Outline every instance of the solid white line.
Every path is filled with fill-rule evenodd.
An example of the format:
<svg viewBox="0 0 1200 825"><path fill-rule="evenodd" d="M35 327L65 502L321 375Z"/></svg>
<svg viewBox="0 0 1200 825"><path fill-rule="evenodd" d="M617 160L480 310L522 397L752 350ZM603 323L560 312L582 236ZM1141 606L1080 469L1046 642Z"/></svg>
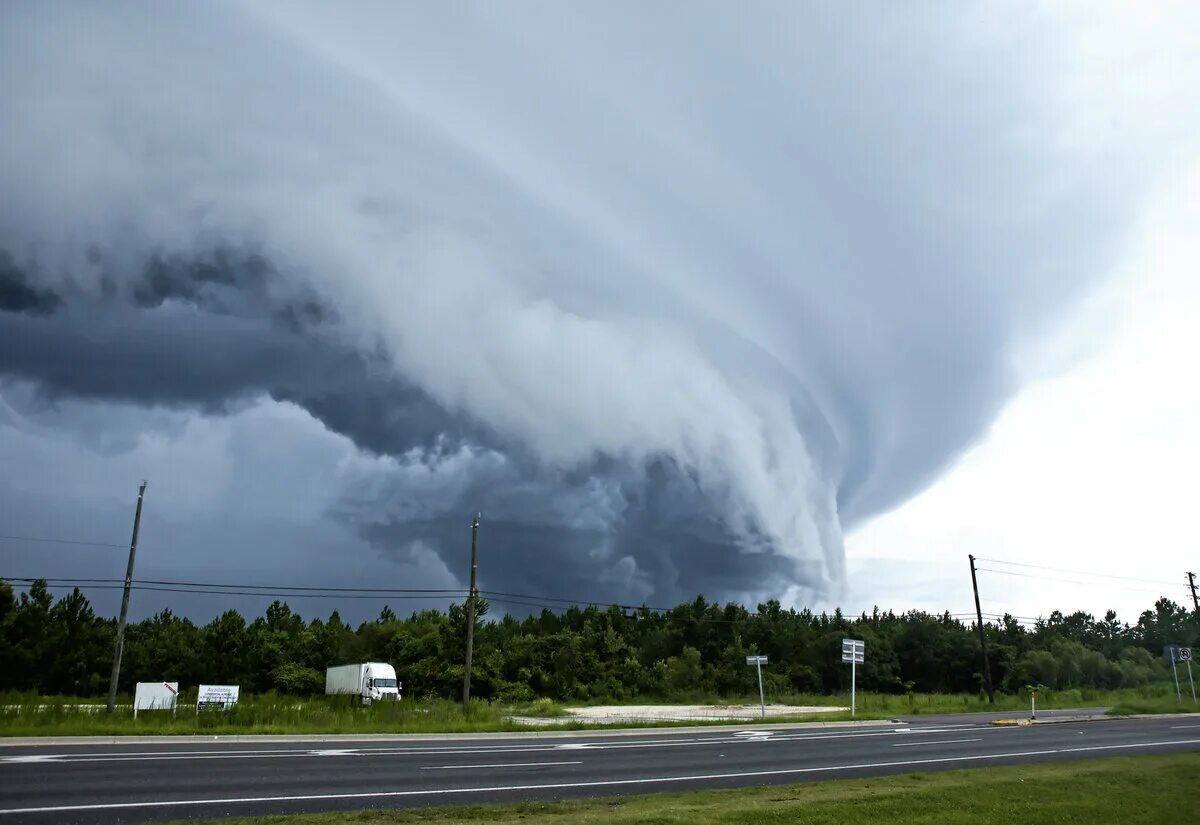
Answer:
<svg viewBox="0 0 1200 825"><path fill-rule="evenodd" d="M1196 729L1200 728L1200 725L1180 725L1176 726L1171 726L1171 729Z"/></svg>
<svg viewBox="0 0 1200 825"><path fill-rule="evenodd" d="M543 752L568 749L626 749L737 744L748 742L787 742L834 739L847 739L893 735L897 730L889 729L879 731L844 733L803 733L792 735L714 737L694 739L664 739L647 741L615 742L607 740L576 743L543 743L524 745L455 748L451 747L403 748L387 747L344 749L346 755L377 756L502 754ZM322 750L313 748L290 749L126 752L78 752L41 755L48 764L70 764L86 762L115 762L279 758L294 758L326 755ZM0 763L29 761L23 757L0 757Z"/></svg>
<svg viewBox="0 0 1200 825"><path fill-rule="evenodd" d="M420 770L446 770L475 769L542 766L561 765L575 765L584 764L580 761L544 761L540 762L514 763L490 764L462 765L429 766L421 767Z"/></svg>
<svg viewBox="0 0 1200 825"><path fill-rule="evenodd" d="M618 786L732 779L756 777L795 775L835 771L968 762L999 759L1096 751L1130 749L1177 745L1200 745L1200 739L1192 739L1085 747L919 759L833 766L647 778L479 787L299 795L177 800L165 800L1 809L0 815L48 813L119 809L314 801L392 798L560 789L612 787Z"/></svg>
<svg viewBox="0 0 1200 825"><path fill-rule="evenodd" d="M924 746L948 744L974 742L982 741L982 738L972 738L970 739L944 740L938 740L922 742L914 742L894 743L892 747L903 747Z"/></svg>

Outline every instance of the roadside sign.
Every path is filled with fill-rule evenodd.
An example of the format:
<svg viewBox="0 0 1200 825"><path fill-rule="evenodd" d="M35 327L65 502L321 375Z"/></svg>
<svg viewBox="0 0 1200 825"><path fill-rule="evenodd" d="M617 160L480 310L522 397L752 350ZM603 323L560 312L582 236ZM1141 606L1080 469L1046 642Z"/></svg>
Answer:
<svg viewBox="0 0 1200 825"><path fill-rule="evenodd" d="M134 716L140 710L175 710L178 693L178 682L138 682L135 689L134 704Z"/></svg>
<svg viewBox="0 0 1200 825"><path fill-rule="evenodd" d="M760 701L761 717L765 719L765 702L762 677L762 666L768 663L768 656L751 655L746 657L746 664L755 666L757 671L760 695Z"/></svg>
<svg viewBox="0 0 1200 825"><path fill-rule="evenodd" d="M1179 661L1187 662L1192 660L1192 649L1189 647L1180 647L1178 650L1177 657Z"/></svg>
<svg viewBox="0 0 1200 825"><path fill-rule="evenodd" d="M1173 662L1176 661L1182 661L1180 654L1180 647L1172 645L1168 645L1163 647L1163 658Z"/></svg>
<svg viewBox="0 0 1200 825"><path fill-rule="evenodd" d="M201 685L198 689L196 711L211 709L230 710L237 704L240 692L240 686L218 685Z"/></svg>
<svg viewBox="0 0 1200 825"><path fill-rule="evenodd" d="M852 719L856 717L856 665L864 663L865 659L865 641L845 638L842 641L842 662L851 664L851 709Z"/></svg>

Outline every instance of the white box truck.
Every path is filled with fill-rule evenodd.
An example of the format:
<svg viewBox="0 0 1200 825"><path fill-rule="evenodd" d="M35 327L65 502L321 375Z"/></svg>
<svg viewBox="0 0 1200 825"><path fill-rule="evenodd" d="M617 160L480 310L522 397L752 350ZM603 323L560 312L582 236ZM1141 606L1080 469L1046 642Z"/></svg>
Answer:
<svg viewBox="0 0 1200 825"><path fill-rule="evenodd" d="M354 695L360 697L363 705L368 705L375 701L399 701L401 685L393 667L388 663L369 662L327 668L325 695Z"/></svg>

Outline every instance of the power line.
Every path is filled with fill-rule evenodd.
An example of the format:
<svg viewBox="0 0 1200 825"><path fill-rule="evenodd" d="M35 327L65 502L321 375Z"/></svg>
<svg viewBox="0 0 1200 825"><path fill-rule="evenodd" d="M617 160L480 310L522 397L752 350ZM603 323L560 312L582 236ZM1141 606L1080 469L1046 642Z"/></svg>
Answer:
<svg viewBox="0 0 1200 825"><path fill-rule="evenodd" d="M397 593L428 594L447 594L466 593L465 589L401 589L379 588L356 588L313 586L294 586L271 584L247 584L194 582L170 580L132 580L135 585L156 585L184 587L263 590L271 590L273 595L288 595L284 591L300 591L392 594ZM37 580L62 584L83 583L108 584L123 582L123 579L92 579L29 577L0 577L10 581L31 582Z"/></svg>
<svg viewBox="0 0 1200 825"><path fill-rule="evenodd" d="M1079 585L1089 587L1094 586L1095 582L1080 581L1058 577L1032 574L981 567L976 569L980 572L989 572L1004 575ZM1163 591L1157 588L1141 587L1131 587L1127 586L1123 589L1163 595ZM1181 583L1176 583L1172 586L1184 587Z"/></svg>
<svg viewBox="0 0 1200 825"><path fill-rule="evenodd" d="M303 592L291 593L276 591L233 589L211 589L203 585L175 587L134 582L130 588L134 590L160 592L187 593L206 595L256 596L294 598L399 599L397 600L428 598L437 599L442 591L434 592L411 591L397 592ZM124 585L107 580L40 579L56 586L73 586L83 590L103 590L122 589ZM8 581L21 582L32 582L39 579L19 577L1 577Z"/></svg>
<svg viewBox="0 0 1200 825"><path fill-rule="evenodd" d="M84 546L91 546L123 549L127 549L129 545L113 543L54 538L46 537L36 537L13 535L0 535L0 540L21 541L41 543L51 543Z"/></svg>
<svg viewBox="0 0 1200 825"><path fill-rule="evenodd" d="M1087 571L1055 567L993 559L977 558L978 561L1057 572L1126 581L1134 581L1143 583L1173 586L1179 582L1170 582L1118 575L1098 573Z"/></svg>
<svg viewBox="0 0 1200 825"><path fill-rule="evenodd" d="M131 581L132 589L156 592L190 593L213 595L289 598L420 599L466 597L467 589L412 589L282 585L261 583L247 584L144 579ZM534 594L479 590L480 595L495 603L525 607L537 607L565 613L572 608L618 608L624 611L647 611L667 618L706 624L734 624L761 620L763 614L753 613L734 619L718 617L684 615L678 616L671 615L678 609L566 599ZM2 576L4 581L27 583L42 580L52 587L77 586L84 590L119 589L124 579L108 578L63 578L32 576ZM914 612L923 614L935 620L948 616L957 621L974 618L974 612L931 612L915 610L897 612L890 610L879 614L899 616ZM1001 621L1009 614L989 612L983 615L990 621ZM1036 617L1012 616L1019 624L1039 621ZM871 616L871 611L843 612L843 617L854 618L861 614ZM833 616L831 611L811 612L815 616ZM677 606L686 609L688 602Z"/></svg>

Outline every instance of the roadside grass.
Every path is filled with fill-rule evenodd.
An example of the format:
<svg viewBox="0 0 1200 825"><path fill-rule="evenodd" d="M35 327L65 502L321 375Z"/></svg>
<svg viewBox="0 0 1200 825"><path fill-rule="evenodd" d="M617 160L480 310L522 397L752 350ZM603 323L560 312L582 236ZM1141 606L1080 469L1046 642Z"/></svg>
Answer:
<svg viewBox="0 0 1200 825"><path fill-rule="evenodd" d="M194 706L182 706L174 713L167 711L139 712L135 719L130 705L118 706L110 716L104 711L102 699L89 702L59 697L22 696L19 702L8 696L0 700L0 736L99 735L179 735L194 734L217 735L360 733L439 733L499 731L525 729L506 721L508 709L481 701L472 701L470 714L465 716L459 703L438 699L377 703L369 707L359 707L341 697L292 697L268 695L245 697L232 710L195 712Z"/></svg>
<svg viewBox="0 0 1200 825"><path fill-rule="evenodd" d="M1108 713L1115 716L1162 713L1200 713L1200 705L1193 701L1189 692L1184 693L1182 703L1177 699L1173 689L1168 696L1159 696L1124 698L1120 701L1113 704Z"/></svg>
<svg viewBox="0 0 1200 825"><path fill-rule="evenodd" d="M508 719L512 715L555 719L554 730L603 729L613 726L568 719L566 705L545 699L516 705L472 699L470 714L464 715L460 703L437 698L411 699L361 708L345 697L291 697L272 694L247 695L230 711L197 712L183 703L177 712L142 712L134 719L127 696L111 716L103 711L104 699L85 699L12 693L0 695L0 736L103 735L174 735L335 734L501 732L531 729ZM978 694L885 694L858 693L856 719L864 720L965 712L1011 712L1018 716L1029 713L1028 695L997 694L994 706ZM1173 684L1155 684L1119 690L1081 690L1039 691L1038 710L1104 705L1117 714L1195 711L1190 695L1177 702ZM847 695L790 694L770 697L770 702L799 706L835 706L849 704ZM725 720L698 718L682 721L621 722L621 727L677 727L683 725L751 725L759 720ZM766 722L850 720L848 710L769 717ZM686 697L696 704L757 704L757 697L736 698ZM183 692L182 702L194 701L195 689Z"/></svg>
<svg viewBox="0 0 1200 825"><path fill-rule="evenodd" d="M886 822L895 825L930 825L951 822L967 825L1093 825L1097 823L1162 823L1188 820L1186 788L1200 788L1200 753L1172 754L941 772L928 772L867 779L839 780L789 785L554 802L537 802L211 820L222 825L404 825L412 823L523 825L570 825L652 823L659 825L798 823L813 825Z"/></svg>

